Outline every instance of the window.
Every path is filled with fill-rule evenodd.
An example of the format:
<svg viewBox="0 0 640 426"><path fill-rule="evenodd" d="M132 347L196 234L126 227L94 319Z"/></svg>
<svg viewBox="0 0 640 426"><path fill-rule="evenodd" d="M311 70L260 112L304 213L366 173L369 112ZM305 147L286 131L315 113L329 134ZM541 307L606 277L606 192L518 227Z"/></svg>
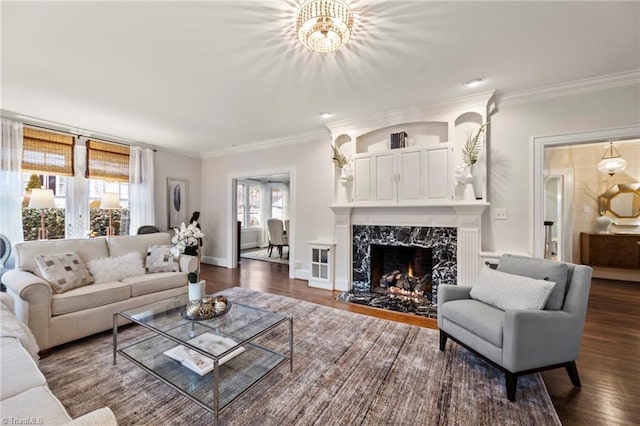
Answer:
<svg viewBox="0 0 640 426"><path fill-rule="evenodd" d="M242 222L242 227L258 227L261 223L262 190L262 184L242 183L237 183L237 220Z"/></svg>
<svg viewBox="0 0 640 426"><path fill-rule="evenodd" d="M128 235L130 219L129 212L129 184L120 182L111 182L99 179L89 179L89 195L90 227L92 236L101 236L106 235L107 228L109 224L109 217L111 216L116 235ZM100 209L100 204L104 193L118 193L119 204L121 208L117 210Z"/></svg>
<svg viewBox="0 0 640 426"><path fill-rule="evenodd" d="M270 217L279 219L284 220L283 203L283 191L281 187L271 187L271 213Z"/></svg>
<svg viewBox="0 0 640 426"><path fill-rule="evenodd" d="M32 188L52 189L54 196L55 208L43 209L45 221L49 239L60 239L65 238L66 187L69 177L74 175L73 162L73 152L75 140L73 136L55 132L42 130L26 126L23 130L23 149L22 162L24 195L22 212L24 241L35 240L39 237L37 231L40 226L41 210L28 207Z"/></svg>

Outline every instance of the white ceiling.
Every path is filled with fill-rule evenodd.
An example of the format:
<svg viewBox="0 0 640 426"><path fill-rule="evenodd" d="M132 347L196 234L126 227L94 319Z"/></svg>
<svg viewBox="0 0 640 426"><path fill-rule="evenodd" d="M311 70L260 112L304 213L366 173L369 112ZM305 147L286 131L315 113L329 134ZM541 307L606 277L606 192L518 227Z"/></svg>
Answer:
<svg viewBox="0 0 640 426"><path fill-rule="evenodd" d="M495 89L501 94L640 69L640 2L562 2L458 2L353 0L354 30L351 42L335 54L317 54L303 48L295 39L294 16L300 0L264 1L145 2L1 2L2 109L5 116L15 113L157 146L203 154L226 148L294 136L327 132L320 112L333 112L333 121ZM475 77L486 77L486 85L473 89L464 88L461 83Z"/></svg>

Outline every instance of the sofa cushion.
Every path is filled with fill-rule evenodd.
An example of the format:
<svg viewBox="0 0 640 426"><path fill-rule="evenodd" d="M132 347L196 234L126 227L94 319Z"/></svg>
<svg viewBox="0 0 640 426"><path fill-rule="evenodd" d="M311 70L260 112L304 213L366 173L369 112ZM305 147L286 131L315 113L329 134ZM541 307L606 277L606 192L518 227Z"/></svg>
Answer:
<svg viewBox="0 0 640 426"><path fill-rule="evenodd" d="M179 266L177 261L171 252L171 246L167 245L150 244L147 250L145 265L145 269L146 273L171 272L179 271Z"/></svg>
<svg viewBox="0 0 640 426"><path fill-rule="evenodd" d="M552 281L538 280L524 276L502 272L486 267L481 270L477 280L470 292L471 298L478 300L496 307L503 310L539 310L543 308L555 285Z"/></svg>
<svg viewBox="0 0 640 426"><path fill-rule="evenodd" d="M72 252L77 253L86 265L90 260L108 256L109 254L106 238L100 237L91 239L71 239L49 240L43 240L23 242L15 244L15 265L16 269L27 270L44 279L40 273L35 259L37 255L52 254L56 254Z"/></svg>
<svg viewBox="0 0 640 426"><path fill-rule="evenodd" d="M536 279L548 279L556 284L543 309L552 310L558 310L562 309L566 292L568 273L568 267L565 263L542 259L506 254L501 256L498 265L497 270L508 273L525 276Z"/></svg>
<svg viewBox="0 0 640 426"><path fill-rule="evenodd" d="M504 311L479 301L471 299L449 301L438 307L442 310L442 316L452 322L486 340L498 347L502 347L503 337ZM481 317L482 321L477 320Z"/></svg>
<svg viewBox="0 0 640 426"><path fill-rule="evenodd" d="M132 297L136 297L141 295L153 293L173 288L175 288L187 285L187 274L180 272L163 272L159 273L156 273L122 279L123 283L130 284Z"/></svg>
<svg viewBox="0 0 640 426"><path fill-rule="evenodd" d="M122 282L109 282L105 283L99 283L88 286L77 288L65 293L52 295L52 315L60 315L83 310L125 300L131 298L131 289L129 284Z"/></svg>
<svg viewBox="0 0 640 426"><path fill-rule="evenodd" d="M145 259L147 251L149 245L154 244L163 245L167 245L171 244L171 236L166 232L146 234L131 236L120 236L108 237L109 256L121 256L131 252L138 252L141 258Z"/></svg>
<svg viewBox="0 0 640 426"><path fill-rule="evenodd" d="M31 355L23 348L18 339L11 337L1 337L0 342L0 401L16 395L36 386L42 386L46 384L46 379L40 371Z"/></svg>
<svg viewBox="0 0 640 426"><path fill-rule="evenodd" d="M90 284L94 281L93 277L90 275L84 263L75 252L59 254L48 254L35 256L41 276L49 282L52 288L55 293L63 293L74 288Z"/></svg>
<svg viewBox="0 0 640 426"><path fill-rule="evenodd" d="M36 386L10 398L0 401L0 410L3 419L42 419L42 423L37 423L52 426L65 424L71 420L65 409L60 402L49 389L47 386Z"/></svg>
<svg viewBox="0 0 640 426"><path fill-rule="evenodd" d="M144 275L145 271L143 265L142 257L136 252L132 252L122 256L106 257L92 260L87 265L97 284L106 282L119 281L124 278L139 275Z"/></svg>

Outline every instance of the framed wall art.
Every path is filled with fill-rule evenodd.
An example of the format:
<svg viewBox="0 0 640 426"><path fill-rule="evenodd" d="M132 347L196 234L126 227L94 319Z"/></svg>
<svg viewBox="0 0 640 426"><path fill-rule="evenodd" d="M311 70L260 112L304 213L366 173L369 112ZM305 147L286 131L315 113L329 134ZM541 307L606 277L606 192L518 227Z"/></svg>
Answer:
<svg viewBox="0 0 640 426"><path fill-rule="evenodd" d="M167 181L168 197L167 195L168 205L168 228L179 228L183 222L187 225L188 215L188 201L187 197L188 185L188 180L181 178L176 178L168 177Z"/></svg>

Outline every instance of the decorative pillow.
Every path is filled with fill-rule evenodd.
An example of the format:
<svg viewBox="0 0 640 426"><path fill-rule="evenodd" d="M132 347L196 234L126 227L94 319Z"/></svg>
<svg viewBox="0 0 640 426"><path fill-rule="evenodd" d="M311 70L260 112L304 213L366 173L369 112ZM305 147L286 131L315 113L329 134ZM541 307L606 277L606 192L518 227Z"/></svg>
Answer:
<svg viewBox="0 0 640 426"><path fill-rule="evenodd" d="M555 282L535 279L523 276L502 272L486 267L482 270L476 283L472 288L470 292L471 298L491 305L503 310L539 310L543 308L555 286Z"/></svg>
<svg viewBox="0 0 640 426"><path fill-rule="evenodd" d="M132 252L125 255L116 257L107 257L96 259L89 261L87 265L96 282L99 283L117 281L128 277L144 275L145 273L141 256L138 252Z"/></svg>
<svg viewBox="0 0 640 426"><path fill-rule="evenodd" d="M544 309L551 310L558 310L562 309L567 288L568 270L568 266L566 263L543 259L507 254L503 254L500 259L496 270L507 273L520 275L540 280L542 279L557 283L545 305Z"/></svg>
<svg viewBox="0 0 640 426"><path fill-rule="evenodd" d="M179 271L179 266L177 261L171 253L171 246L167 245L161 245L153 244L148 247L145 266L146 273L169 272L174 272Z"/></svg>
<svg viewBox="0 0 640 426"><path fill-rule="evenodd" d="M93 279L82 261L76 252L69 252L71 253L57 254L36 255L35 260L42 277L49 282L54 292L60 294L75 288L87 285L92 283Z"/></svg>

